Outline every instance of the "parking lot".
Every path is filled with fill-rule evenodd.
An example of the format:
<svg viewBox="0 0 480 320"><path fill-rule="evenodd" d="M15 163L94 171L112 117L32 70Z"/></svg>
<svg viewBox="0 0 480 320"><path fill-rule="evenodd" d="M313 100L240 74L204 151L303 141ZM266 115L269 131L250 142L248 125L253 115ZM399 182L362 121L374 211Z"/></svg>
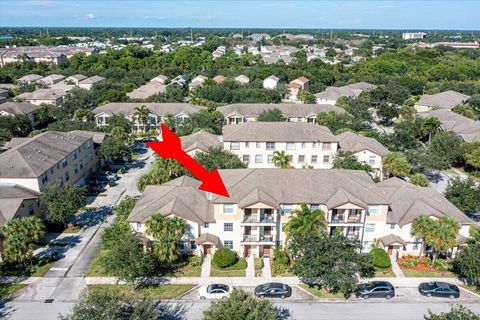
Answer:
<svg viewBox="0 0 480 320"><path fill-rule="evenodd" d="M465 290L461 289L460 298L451 300L447 298L429 297L422 296L418 291L417 287L397 287L395 297L389 300L381 298L376 298L364 299L353 296L346 300L338 299L338 302L345 301L359 303L435 303L480 303L480 297L474 295ZM294 285L292 286L292 296L284 300L293 301L302 301L306 302L320 300L307 292ZM179 298L181 300L199 300L197 296L198 286L185 295ZM255 287L236 287L245 291L253 293ZM282 299L273 298L274 301L282 301Z"/></svg>

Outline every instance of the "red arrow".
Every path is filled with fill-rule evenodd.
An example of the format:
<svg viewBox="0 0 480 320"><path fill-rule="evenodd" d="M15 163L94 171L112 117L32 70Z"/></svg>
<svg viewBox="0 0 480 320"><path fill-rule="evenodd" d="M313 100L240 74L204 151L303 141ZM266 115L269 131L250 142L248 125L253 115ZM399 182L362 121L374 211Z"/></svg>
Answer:
<svg viewBox="0 0 480 320"><path fill-rule="evenodd" d="M163 124L161 125L162 135L162 141L148 142L146 144L159 155L163 158L170 159L175 159L198 179L203 183L198 187L201 190L217 194L223 196L229 197L229 194L216 168L210 173L195 160L182 150L181 145L180 138Z"/></svg>

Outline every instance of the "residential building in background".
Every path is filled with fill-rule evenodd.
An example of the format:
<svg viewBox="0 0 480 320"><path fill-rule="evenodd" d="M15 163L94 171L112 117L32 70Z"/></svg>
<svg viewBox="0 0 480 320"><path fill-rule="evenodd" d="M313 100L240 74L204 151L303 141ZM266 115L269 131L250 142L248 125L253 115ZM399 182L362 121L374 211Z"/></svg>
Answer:
<svg viewBox="0 0 480 320"><path fill-rule="evenodd" d="M88 56L94 52L94 48L67 46L17 46L19 47L0 48L0 67L3 67L7 64L20 62L26 60L37 62L42 62L55 65L60 63L67 62L70 57L76 53L83 53Z"/></svg>
<svg viewBox="0 0 480 320"><path fill-rule="evenodd" d="M357 98L363 91L368 90L372 90L376 88L375 85L364 82L357 83L339 87L328 87L323 91L316 94L315 95L318 104L328 104L335 105L337 100L341 97Z"/></svg>
<svg viewBox="0 0 480 320"><path fill-rule="evenodd" d="M34 112L42 106L34 104L27 102L5 102L0 105L0 116L12 116L23 115L27 116L33 125L35 124Z"/></svg>
<svg viewBox="0 0 480 320"><path fill-rule="evenodd" d="M332 133L327 127L322 126L311 123L293 122L248 122L235 125L228 125L223 128L223 137L224 149L236 154L250 168L276 168L273 159L275 151L283 151L292 158L290 162L292 167L299 168L308 166L325 169L332 167L332 160L337 151L338 146L336 137Z"/></svg>
<svg viewBox="0 0 480 320"><path fill-rule="evenodd" d="M40 213L40 208L39 199L40 193L36 191L14 184L4 183L0 183L0 226L15 218L31 216L38 216ZM1 238L0 240L0 247L1 245Z"/></svg>
<svg viewBox="0 0 480 320"><path fill-rule="evenodd" d="M201 130L196 132L189 135L180 137L181 139L181 144L182 148L188 155L193 156L199 152L206 152L209 148L218 147L223 147L222 136L212 134L203 130Z"/></svg>
<svg viewBox="0 0 480 320"><path fill-rule="evenodd" d="M402 33L402 38L405 40L424 39L426 37L427 33L423 32L404 32L406 33Z"/></svg>
<svg viewBox="0 0 480 320"><path fill-rule="evenodd" d="M415 103L414 108L419 112L423 112L428 111L434 109L446 109L451 110L457 105L462 104L469 100L472 97L452 90L442 92L435 94L431 95L425 94L421 96L419 100Z"/></svg>
<svg viewBox="0 0 480 320"><path fill-rule="evenodd" d="M465 141L470 142L480 141L480 121L476 121L446 109L440 109L438 110L432 110L420 113L419 112L419 116L424 118L431 117L437 118L440 121L442 130L447 131L449 130L455 132L459 136Z"/></svg>
<svg viewBox="0 0 480 320"><path fill-rule="evenodd" d="M273 75L268 77L263 80L263 86L265 89L272 90L276 89L279 81L279 78Z"/></svg>

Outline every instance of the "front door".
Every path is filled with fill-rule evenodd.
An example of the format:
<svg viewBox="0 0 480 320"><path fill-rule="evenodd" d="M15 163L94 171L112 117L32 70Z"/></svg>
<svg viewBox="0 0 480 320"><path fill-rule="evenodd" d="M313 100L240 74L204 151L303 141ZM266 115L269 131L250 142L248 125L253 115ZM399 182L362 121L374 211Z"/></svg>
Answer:
<svg viewBox="0 0 480 320"><path fill-rule="evenodd" d="M204 244L204 254L211 254L212 248L210 244Z"/></svg>
<svg viewBox="0 0 480 320"><path fill-rule="evenodd" d="M390 245L388 247L388 255L392 255L393 251L393 247L394 246Z"/></svg>
<svg viewBox="0 0 480 320"><path fill-rule="evenodd" d="M251 246L249 245L245 245L244 249L245 247L244 252L245 256L249 256L251 253Z"/></svg>
<svg viewBox="0 0 480 320"><path fill-rule="evenodd" d="M269 256L270 254L270 246L263 246L263 256Z"/></svg>

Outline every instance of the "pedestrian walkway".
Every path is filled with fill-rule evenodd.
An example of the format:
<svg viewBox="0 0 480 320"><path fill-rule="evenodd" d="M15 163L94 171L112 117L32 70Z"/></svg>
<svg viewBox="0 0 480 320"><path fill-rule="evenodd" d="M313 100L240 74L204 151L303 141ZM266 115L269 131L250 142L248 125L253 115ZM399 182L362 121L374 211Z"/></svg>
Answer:
<svg viewBox="0 0 480 320"><path fill-rule="evenodd" d="M403 272L399 266L395 258L396 257L390 256L391 263L392 267L392 270L397 278L405 278L405 274L404 276Z"/></svg>
<svg viewBox="0 0 480 320"><path fill-rule="evenodd" d="M209 254L204 257L201 269L201 278L208 278L210 277L211 269L211 255Z"/></svg>
<svg viewBox="0 0 480 320"><path fill-rule="evenodd" d="M255 276L255 275L254 256L251 254L247 257L247 261L246 276L248 278L254 278Z"/></svg>
<svg viewBox="0 0 480 320"><path fill-rule="evenodd" d="M263 261L262 276L264 278L271 278L272 276L271 271L270 258L268 257L263 257Z"/></svg>

